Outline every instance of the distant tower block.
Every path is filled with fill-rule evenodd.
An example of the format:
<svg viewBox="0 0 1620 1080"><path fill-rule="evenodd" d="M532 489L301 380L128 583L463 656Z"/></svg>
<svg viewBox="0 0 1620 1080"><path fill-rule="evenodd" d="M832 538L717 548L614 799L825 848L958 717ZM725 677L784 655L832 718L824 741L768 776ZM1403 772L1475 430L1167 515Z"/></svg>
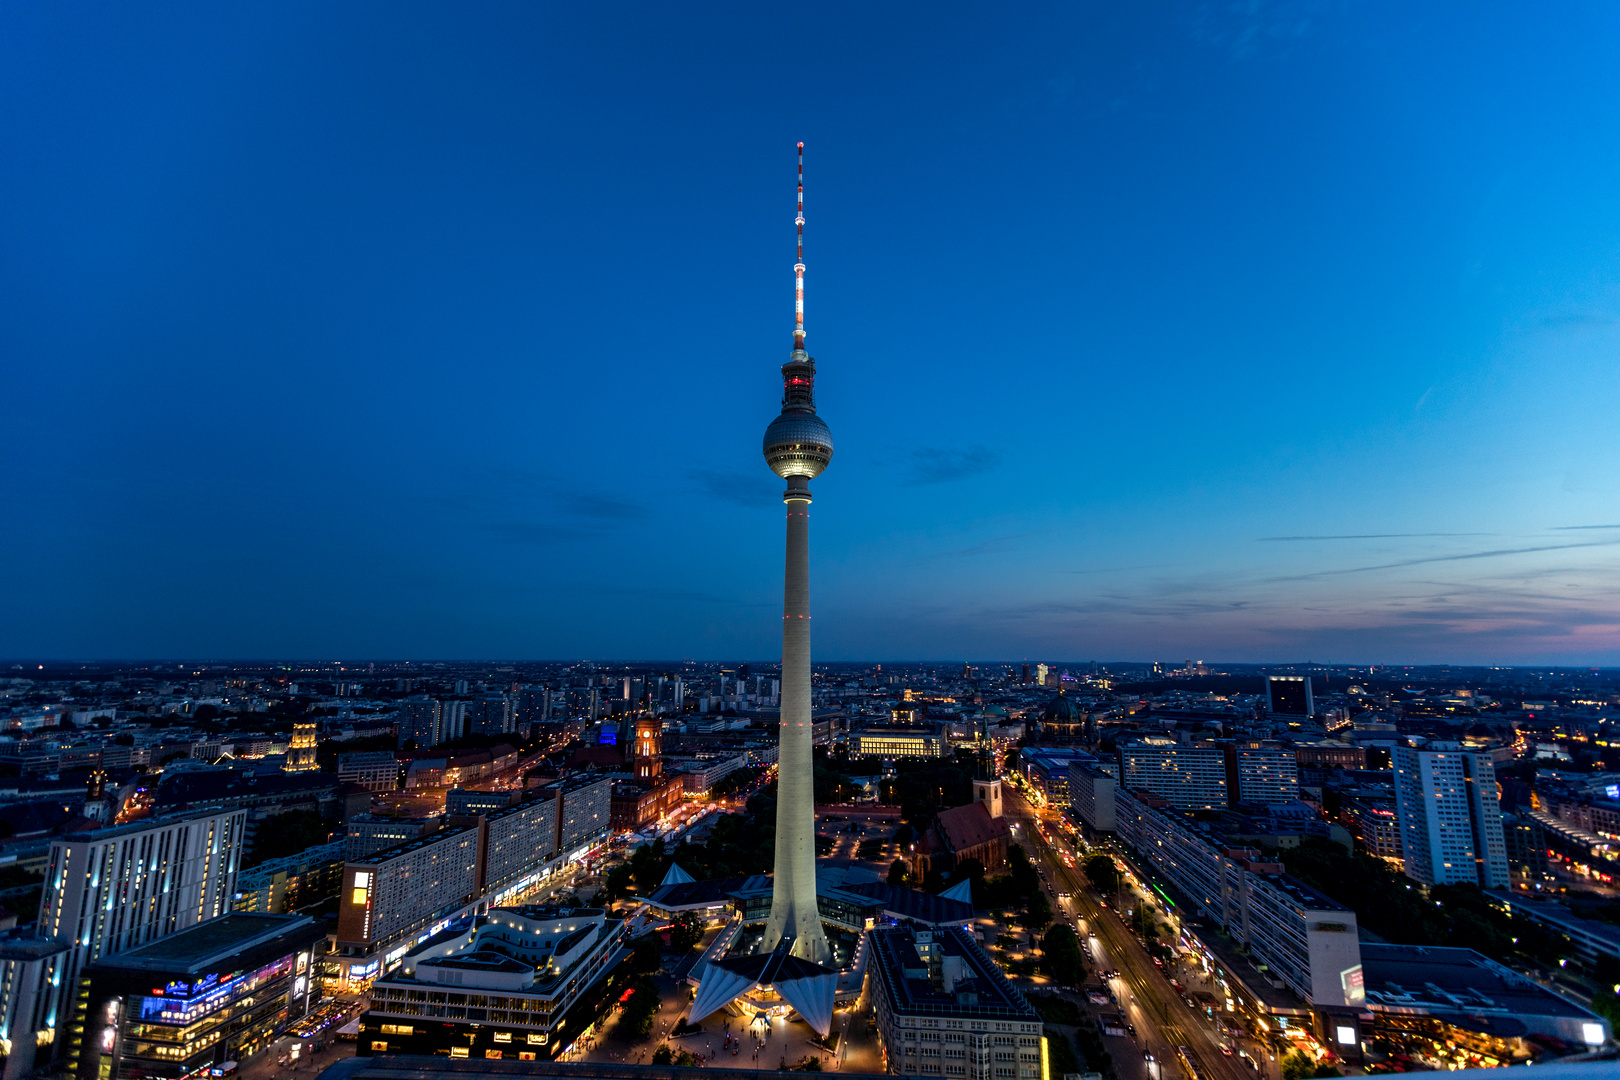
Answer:
<svg viewBox="0 0 1620 1080"><path fill-rule="evenodd" d="M996 819L1003 817L1001 782L997 779L976 779L972 782L973 792L973 801L984 803L991 819Z"/></svg>
<svg viewBox="0 0 1620 1080"><path fill-rule="evenodd" d="M292 735L285 758L284 771L289 772L313 771L318 768L316 756L317 732L317 725L314 721L294 723Z"/></svg>
<svg viewBox="0 0 1620 1080"><path fill-rule="evenodd" d="M811 500L808 482L826 468L834 451L830 431L814 410L815 361L804 350L803 143L799 144L795 322L793 351L781 370L784 388L781 413L768 427L763 440L764 457L774 472L788 483L783 497L787 510L777 821L772 905L759 951L773 952L785 937L793 940L791 955L820 964L831 959L817 904L812 749L811 652L808 556L808 510Z"/></svg>

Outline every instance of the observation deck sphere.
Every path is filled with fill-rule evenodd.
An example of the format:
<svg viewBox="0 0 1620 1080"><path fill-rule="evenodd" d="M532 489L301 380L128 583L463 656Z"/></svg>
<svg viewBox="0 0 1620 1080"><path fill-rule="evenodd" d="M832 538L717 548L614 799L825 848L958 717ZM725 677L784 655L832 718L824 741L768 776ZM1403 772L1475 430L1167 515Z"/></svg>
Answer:
<svg viewBox="0 0 1620 1080"><path fill-rule="evenodd" d="M793 411L781 413L768 427L764 435L763 450L768 466L780 477L800 476L815 478L826 468L833 454L833 441L827 425L814 413Z"/></svg>

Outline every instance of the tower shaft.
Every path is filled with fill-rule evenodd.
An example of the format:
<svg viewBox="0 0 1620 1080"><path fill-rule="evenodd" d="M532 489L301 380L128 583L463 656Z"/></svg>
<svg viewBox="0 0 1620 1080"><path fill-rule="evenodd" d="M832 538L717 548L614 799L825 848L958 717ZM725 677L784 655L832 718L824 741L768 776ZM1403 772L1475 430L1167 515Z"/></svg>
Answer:
<svg viewBox="0 0 1620 1080"><path fill-rule="evenodd" d="M792 956L823 964L832 957L819 915L816 886L809 588L808 481L823 472L833 453L831 433L816 413L814 398L815 362L804 350L803 298L803 147L800 142L796 224L797 240L794 350L783 367L782 413L767 427L763 447L767 464L786 481L786 529L781 706L779 733L777 822L772 906L760 948L768 953L790 938Z"/></svg>
<svg viewBox="0 0 1620 1080"><path fill-rule="evenodd" d="M813 770L813 721L811 699L811 634L809 600L809 492L806 477L790 475L784 499L786 506L786 551L783 620L783 648L775 864L771 910L761 947L762 951L774 950L783 937L793 937L792 955L822 964L831 956L819 915L816 888Z"/></svg>

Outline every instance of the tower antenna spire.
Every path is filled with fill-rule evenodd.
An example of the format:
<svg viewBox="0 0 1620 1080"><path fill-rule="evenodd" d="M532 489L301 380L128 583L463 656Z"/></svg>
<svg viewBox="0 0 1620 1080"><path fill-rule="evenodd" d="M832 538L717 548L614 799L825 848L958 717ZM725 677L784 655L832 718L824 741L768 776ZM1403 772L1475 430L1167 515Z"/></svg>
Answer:
<svg viewBox="0 0 1620 1080"><path fill-rule="evenodd" d="M794 268L796 285L795 296L795 313L794 352L799 353L804 352L805 329L804 324L804 276L805 268L803 256L804 206L803 205L803 168L804 142L798 142L798 160L797 210L796 219L797 243L796 263Z"/></svg>

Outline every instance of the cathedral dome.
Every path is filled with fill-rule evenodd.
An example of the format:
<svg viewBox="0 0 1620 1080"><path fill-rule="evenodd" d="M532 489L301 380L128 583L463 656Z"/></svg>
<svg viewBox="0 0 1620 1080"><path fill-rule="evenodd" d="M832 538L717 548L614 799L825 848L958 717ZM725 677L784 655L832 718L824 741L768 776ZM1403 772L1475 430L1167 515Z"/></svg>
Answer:
<svg viewBox="0 0 1620 1080"><path fill-rule="evenodd" d="M1084 711L1071 699L1060 692L1046 704L1043 714L1043 721L1047 723L1078 724L1084 721Z"/></svg>

